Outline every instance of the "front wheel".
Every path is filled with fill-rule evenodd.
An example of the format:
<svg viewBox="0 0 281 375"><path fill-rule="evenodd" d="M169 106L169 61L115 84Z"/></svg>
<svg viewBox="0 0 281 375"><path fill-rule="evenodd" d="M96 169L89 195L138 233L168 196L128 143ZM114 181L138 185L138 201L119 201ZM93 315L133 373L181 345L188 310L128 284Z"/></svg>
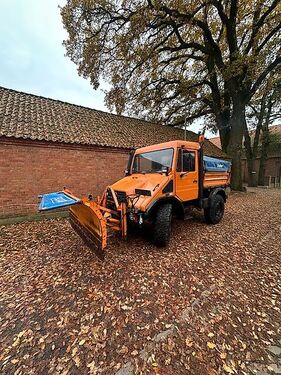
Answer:
<svg viewBox="0 0 281 375"><path fill-rule="evenodd" d="M156 246L160 247L164 247L168 244L170 237L171 231L172 209L172 204L167 203L169 204L164 204L159 207L155 218L153 236L153 241Z"/></svg>
<svg viewBox="0 0 281 375"><path fill-rule="evenodd" d="M210 224L216 224L220 222L224 214L224 206L225 204L224 199L221 195L217 194L212 198L210 203L210 207L204 210L204 214L206 222Z"/></svg>

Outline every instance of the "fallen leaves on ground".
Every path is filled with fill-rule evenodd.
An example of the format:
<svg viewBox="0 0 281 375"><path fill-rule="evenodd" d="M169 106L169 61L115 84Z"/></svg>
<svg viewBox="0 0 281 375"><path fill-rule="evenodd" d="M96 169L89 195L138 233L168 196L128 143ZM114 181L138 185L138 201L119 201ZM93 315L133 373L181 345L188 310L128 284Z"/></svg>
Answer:
<svg viewBox="0 0 281 375"><path fill-rule="evenodd" d="M163 250L155 249L145 237L131 237L126 243L115 237L111 238L104 262L99 261L75 234L66 220L51 220L34 223L24 223L0 228L0 373L29 374L47 373L58 374L113 374L131 360L137 374L232 374L249 373L248 368L253 362L269 363L266 349L280 333L281 316L280 309L280 290L281 197L280 190L260 190L252 194L233 194L227 203L225 217L220 224L213 226L205 224L200 214L196 214L194 219L184 222L176 221L173 226L172 239L168 248ZM143 348L152 342L154 336L170 328L173 323L177 328L177 334L155 344L147 361L140 359ZM187 321L179 318L184 310L188 311Z"/></svg>

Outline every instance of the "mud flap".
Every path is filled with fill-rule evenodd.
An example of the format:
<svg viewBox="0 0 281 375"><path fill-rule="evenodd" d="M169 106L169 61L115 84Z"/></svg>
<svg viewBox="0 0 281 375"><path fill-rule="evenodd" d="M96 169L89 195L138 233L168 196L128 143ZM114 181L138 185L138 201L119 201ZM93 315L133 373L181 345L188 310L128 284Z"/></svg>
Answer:
<svg viewBox="0 0 281 375"><path fill-rule="evenodd" d="M70 223L79 236L85 241L88 246L103 253L103 251L107 244L107 233L106 220L103 215L98 206L95 202L91 201L83 201L76 205L70 207L70 218L69 216Z"/></svg>

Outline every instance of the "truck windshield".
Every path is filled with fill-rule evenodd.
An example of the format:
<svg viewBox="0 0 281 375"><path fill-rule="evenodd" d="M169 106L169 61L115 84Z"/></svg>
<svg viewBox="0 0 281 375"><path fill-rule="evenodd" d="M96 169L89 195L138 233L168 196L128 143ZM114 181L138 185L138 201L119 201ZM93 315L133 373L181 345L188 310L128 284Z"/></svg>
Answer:
<svg viewBox="0 0 281 375"><path fill-rule="evenodd" d="M139 173L164 172L167 168L171 168L172 164L173 156L173 148L159 150L137 154L136 153L133 164L132 173Z"/></svg>

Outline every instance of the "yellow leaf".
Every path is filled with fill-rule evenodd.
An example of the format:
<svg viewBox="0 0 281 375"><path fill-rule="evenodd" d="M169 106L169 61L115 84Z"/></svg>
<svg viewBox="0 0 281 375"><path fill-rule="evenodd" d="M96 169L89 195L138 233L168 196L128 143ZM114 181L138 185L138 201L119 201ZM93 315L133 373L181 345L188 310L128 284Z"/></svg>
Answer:
<svg viewBox="0 0 281 375"><path fill-rule="evenodd" d="M77 355L73 357L73 360L78 368L80 365L80 359L78 355Z"/></svg>
<svg viewBox="0 0 281 375"><path fill-rule="evenodd" d="M85 341L84 339L80 341L79 344L80 346L84 345Z"/></svg>
<svg viewBox="0 0 281 375"><path fill-rule="evenodd" d="M15 347L19 345L20 343L20 338L15 338L17 339L13 342L12 346Z"/></svg>
<svg viewBox="0 0 281 375"><path fill-rule="evenodd" d="M208 372L208 375L217 375L217 372L214 368L210 368Z"/></svg>
<svg viewBox="0 0 281 375"><path fill-rule="evenodd" d="M223 368L227 373L232 374L233 374L233 369L225 364L224 363Z"/></svg>
<svg viewBox="0 0 281 375"><path fill-rule="evenodd" d="M44 350L46 345L45 346L45 342L41 342L39 345L40 349L43 350Z"/></svg>
<svg viewBox="0 0 281 375"><path fill-rule="evenodd" d="M227 355L225 352L221 352L223 353L220 353L220 357L221 359L225 359Z"/></svg>
<svg viewBox="0 0 281 375"><path fill-rule="evenodd" d="M208 332L208 337L212 338L213 336L214 338L214 333L210 332L209 334Z"/></svg>
<svg viewBox="0 0 281 375"><path fill-rule="evenodd" d="M128 347L127 347L124 345L123 345L119 352L123 354L127 354L129 350Z"/></svg>
<svg viewBox="0 0 281 375"><path fill-rule="evenodd" d="M38 342L38 344L41 350L44 350L46 345L45 344L44 337L41 337Z"/></svg>
<svg viewBox="0 0 281 375"><path fill-rule="evenodd" d="M193 344L193 342L191 338L189 337L187 338L186 338L185 342L187 347L191 347Z"/></svg>
<svg viewBox="0 0 281 375"><path fill-rule="evenodd" d="M207 345L209 349L214 349L216 346L216 344L211 342L208 342Z"/></svg>

